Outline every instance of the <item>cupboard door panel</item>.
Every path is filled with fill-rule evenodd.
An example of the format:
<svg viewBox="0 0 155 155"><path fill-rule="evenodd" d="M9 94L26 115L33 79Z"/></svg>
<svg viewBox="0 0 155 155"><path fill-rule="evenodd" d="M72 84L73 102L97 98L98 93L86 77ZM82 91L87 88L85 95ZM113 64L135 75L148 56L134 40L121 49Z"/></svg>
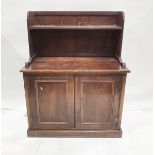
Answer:
<svg viewBox="0 0 155 155"><path fill-rule="evenodd" d="M30 79L31 83L31 94L35 93L35 108L32 109L34 109L33 116L32 116L35 121L33 121L33 128L42 129L59 129L70 128L74 128L74 77L70 76L64 76L58 77L60 76L54 77L42 76L38 76Z"/></svg>
<svg viewBox="0 0 155 155"><path fill-rule="evenodd" d="M76 76L75 80L76 82L75 88L76 99L75 97L76 113L76 128L81 129L109 129L116 128L117 126L118 121L117 117L119 105L120 89L120 78L116 76L112 77L106 76Z"/></svg>

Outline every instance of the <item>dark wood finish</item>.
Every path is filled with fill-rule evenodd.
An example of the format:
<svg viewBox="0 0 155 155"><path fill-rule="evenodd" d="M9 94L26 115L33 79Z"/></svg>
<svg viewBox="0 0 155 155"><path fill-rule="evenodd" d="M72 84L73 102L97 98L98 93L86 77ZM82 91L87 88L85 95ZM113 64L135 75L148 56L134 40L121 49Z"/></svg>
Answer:
<svg viewBox="0 0 155 155"><path fill-rule="evenodd" d="M33 30L37 29L35 30L42 29L47 29L62 30L60 29L65 30L120 30L122 29L121 26L113 25L106 25L108 26L102 25L98 25L100 26L96 25L95 26L93 25L94 26L88 25L80 25L77 27L78 26L66 25L60 26L54 25L50 26L52 25L36 25L28 27L31 29L29 30Z"/></svg>
<svg viewBox="0 0 155 155"><path fill-rule="evenodd" d="M110 57L36 57L31 64L32 65L28 68L23 68L21 71L25 73L48 73L57 73L61 74L68 73L73 74L73 73L77 74L84 73L95 74L114 73L120 74L125 73L130 71L126 68L122 68L122 67L118 61L114 58Z"/></svg>
<svg viewBox="0 0 155 155"><path fill-rule="evenodd" d="M30 59L21 70L23 73L29 128L27 134L34 137L56 137L112 137L116 138L122 136L121 123L126 77L127 73L130 72L121 58L121 52L124 23L124 16L123 12L71 12L45 11L47 12L32 11L34 12L28 12L28 20L27 20L29 44L29 49Z"/></svg>
<svg viewBox="0 0 155 155"><path fill-rule="evenodd" d="M30 137L95 137L102 138L100 137L107 138L118 138L122 137L122 130L34 130L28 129L27 134Z"/></svg>
<svg viewBox="0 0 155 155"><path fill-rule="evenodd" d="M35 52L39 56L43 57L48 56L101 56L120 57L121 45L123 30L124 17L123 12L28 12L28 29L29 39L30 53L31 57Z"/></svg>
<svg viewBox="0 0 155 155"><path fill-rule="evenodd" d="M121 94L121 92L122 76L77 76L75 80L75 94L76 98L75 102L76 108L76 128L79 129L117 129L118 123L118 117L119 101Z"/></svg>
<svg viewBox="0 0 155 155"><path fill-rule="evenodd" d="M33 37L33 46L38 56L42 57L51 56L106 56L111 57L115 55L115 48L117 45L117 40L116 38L120 35L120 31L112 30L64 30L64 31L60 29L56 30L49 29L45 29L39 30L41 29L31 30L31 34Z"/></svg>
<svg viewBox="0 0 155 155"><path fill-rule="evenodd" d="M61 129L74 128L74 77L72 76L23 76L26 81L26 92L29 92L26 96L28 101L28 107L29 105L31 115L32 123L30 123L30 128L37 129Z"/></svg>
<svg viewBox="0 0 155 155"><path fill-rule="evenodd" d="M121 26L121 21L123 18L123 12L119 11L118 12L106 11L107 12L101 11L96 12L84 11L46 11L42 12L36 11L32 11L34 12L28 12L28 18L29 26L42 25L48 25L52 26L57 25L59 26L64 25L70 25L74 26L81 25L103 25L116 25Z"/></svg>

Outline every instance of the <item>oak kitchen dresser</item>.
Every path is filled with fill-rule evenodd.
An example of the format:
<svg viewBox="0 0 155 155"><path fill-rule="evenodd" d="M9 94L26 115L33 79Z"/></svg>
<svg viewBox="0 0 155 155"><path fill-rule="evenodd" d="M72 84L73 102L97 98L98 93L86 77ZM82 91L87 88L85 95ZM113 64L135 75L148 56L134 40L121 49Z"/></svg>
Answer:
<svg viewBox="0 0 155 155"><path fill-rule="evenodd" d="M122 137L121 120L126 77L127 73L130 72L121 58L121 52L123 32L124 22L124 15L122 11L114 12L107 12L101 11L97 12L59 11L28 11L27 21L29 44L29 50L30 56L29 61L25 63L25 67L20 70L23 72L29 128L27 132L28 136L37 137L89 137Z"/></svg>

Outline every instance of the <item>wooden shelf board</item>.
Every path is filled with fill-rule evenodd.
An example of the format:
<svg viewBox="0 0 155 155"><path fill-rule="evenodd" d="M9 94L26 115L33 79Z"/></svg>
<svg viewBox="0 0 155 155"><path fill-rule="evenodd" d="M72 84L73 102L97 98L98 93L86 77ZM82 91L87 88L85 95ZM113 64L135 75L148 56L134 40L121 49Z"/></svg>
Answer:
<svg viewBox="0 0 155 155"><path fill-rule="evenodd" d="M35 25L28 27L31 29L73 29L77 30L75 29L79 30L78 29L84 30L91 29L89 30L93 29L97 30L98 29L105 30L103 29L108 30L121 30L122 28L121 26L113 25L74 25L76 26L70 25L65 25L61 26L57 25Z"/></svg>
<svg viewBox="0 0 155 155"><path fill-rule="evenodd" d="M107 73L124 72L128 72L130 71L126 68L122 68L119 62L115 59L111 57L35 57L33 61L28 68L24 68L21 70L22 72L31 73L54 73Z"/></svg>

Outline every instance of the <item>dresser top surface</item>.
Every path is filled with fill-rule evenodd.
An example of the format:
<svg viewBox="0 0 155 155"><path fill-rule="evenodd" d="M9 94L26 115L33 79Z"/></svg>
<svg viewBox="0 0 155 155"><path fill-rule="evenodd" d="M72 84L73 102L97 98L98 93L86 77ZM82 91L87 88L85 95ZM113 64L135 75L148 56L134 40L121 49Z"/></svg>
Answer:
<svg viewBox="0 0 155 155"><path fill-rule="evenodd" d="M89 72L93 73L93 72L95 73L100 72L98 73L105 72L128 72L130 71L126 68L122 68L120 64L116 59L109 57L36 57L28 68L24 68L21 70L22 72L31 73L89 73Z"/></svg>

